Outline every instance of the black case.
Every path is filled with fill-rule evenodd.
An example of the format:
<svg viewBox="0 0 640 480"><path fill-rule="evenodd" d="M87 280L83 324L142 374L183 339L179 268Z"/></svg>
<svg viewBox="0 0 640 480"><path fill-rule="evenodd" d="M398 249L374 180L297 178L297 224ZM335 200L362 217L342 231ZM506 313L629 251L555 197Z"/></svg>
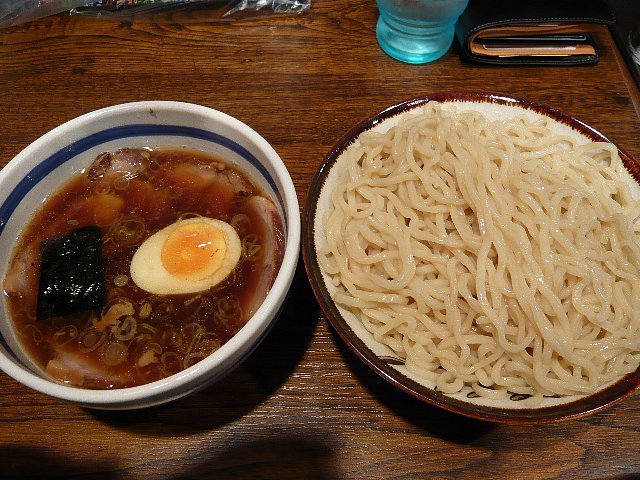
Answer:
<svg viewBox="0 0 640 480"><path fill-rule="evenodd" d="M474 63L490 65L580 65L597 63L599 55L574 55L563 57L539 57L535 56L493 57L475 54L469 50L469 40L472 35L487 28L514 25L565 24L615 24L615 16L609 6L602 1L597 0L470 0L468 6L460 17L456 26L456 35L461 47L461 54L464 59Z"/></svg>

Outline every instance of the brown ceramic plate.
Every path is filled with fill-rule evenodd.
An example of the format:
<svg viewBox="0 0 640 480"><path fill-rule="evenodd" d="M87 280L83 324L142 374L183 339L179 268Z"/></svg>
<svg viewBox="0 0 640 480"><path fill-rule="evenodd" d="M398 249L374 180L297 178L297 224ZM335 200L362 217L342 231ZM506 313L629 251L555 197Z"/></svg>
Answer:
<svg viewBox="0 0 640 480"><path fill-rule="evenodd" d="M303 221L303 256L308 275L315 294L330 323L345 342L370 368L397 387L428 403L455 413L483 420L506 423L522 423L547 422L580 417L597 412L630 394L640 386L640 369L607 385L591 395L544 399L541 405L530 406L520 394L504 400L479 399L469 392L450 395L439 392L426 382L411 376L403 367L403 360L393 356L393 352L375 341L354 316L334 303L330 291L332 287L323 276L317 260L316 246L325 240L322 227L322 212L328 208L330 192L341 175L340 159L343 152L362 132L372 129L385 129L401 116L431 101L436 101L455 106L459 110L478 110L491 119L508 118L518 114L547 117L553 120L553 131L574 136L585 141L609 141L606 137L580 120L547 106L528 101L486 93L435 93L398 104L378 112L354 127L343 136L329 153L316 174L307 198ZM622 160L630 174L628 181L640 193L640 166L630 155L619 149Z"/></svg>

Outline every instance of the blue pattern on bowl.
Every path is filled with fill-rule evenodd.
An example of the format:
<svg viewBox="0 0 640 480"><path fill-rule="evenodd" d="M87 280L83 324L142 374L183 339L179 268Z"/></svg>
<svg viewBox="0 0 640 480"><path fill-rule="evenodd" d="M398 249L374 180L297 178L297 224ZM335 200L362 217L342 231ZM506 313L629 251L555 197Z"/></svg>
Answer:
<svg viewBox="0 0 640 480"><path fill-rule="evenodd" d="M245 148L227 137L202 129L190 127L170 125L137 124L107 129L85 137L59 150L44 160L31 170L14 188L0 207L0 235L16 208L29 191L54 170L66 162L92 148L117 139L146 136L178 136L194 138L218 144L236 153L256 168L267 181L275 194L280 205L284 206L281 194L274 180L261 162ZM16 356L3 336L0 332L0 346L19 364L25 368L29 368ZM282 213L286 230L288 222L286 212Z"/></svg>

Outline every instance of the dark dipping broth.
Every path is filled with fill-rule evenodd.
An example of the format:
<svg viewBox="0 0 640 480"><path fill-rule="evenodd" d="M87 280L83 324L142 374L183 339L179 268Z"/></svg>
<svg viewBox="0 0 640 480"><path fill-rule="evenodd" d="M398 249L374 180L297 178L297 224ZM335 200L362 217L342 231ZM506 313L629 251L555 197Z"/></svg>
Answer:
<svg viewBox="0 0 640 480"><path fill-rule="evenodd" d="M275 205L247 176L224 161L204 153L177 149L123 149L117 152L100 154L91 166L50 197L29 223L21 236L3 286L15 328L28 354L46 373L57 381L86 388L101 389L132 387L165 378L195 364L216 350L240 330L264 300L276 277L284 251L283 223ZM136 286L130 276L130 262L138 247L155 232L179 220L202 216L225 221L234 227L242 243L242 255L233 272L217 285L199 293L174 295L151 294ZM102 234L106 304L101 308L43 319L36 319L36 312L42 243L88 226L98 226Z"/></svg>

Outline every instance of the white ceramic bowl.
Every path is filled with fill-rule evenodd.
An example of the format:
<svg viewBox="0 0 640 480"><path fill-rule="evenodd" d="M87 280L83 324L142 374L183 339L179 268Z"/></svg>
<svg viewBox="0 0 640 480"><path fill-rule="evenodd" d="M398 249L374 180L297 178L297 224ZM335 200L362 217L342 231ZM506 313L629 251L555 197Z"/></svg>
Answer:
<svg viewBox="0 0 640 480"><path fill-rule="evenodd" d="M12 249L21 231L39 203L92 161L98 153L125 147L183 147L205 151L225 159L245 172L274 198L283 215L286 241L283 262L274 284L262 305L242 329L217 351L193 366L173 376L141 386L114 390L89 390L58 384L33 367L21 347L9 319L6 298L2 294L0 302L0 368L19 382L47 395L87 407L107 409L127 409L144 407L168 402L211 384L240 364L263 339L277 317L290 286L296 268L300 239L300 214L295 188L288 172L280 157L264 138L242 122L221 112L206 107L179 102L147 101L112 106L83 115L52 130L28 146L0 171L0 251L5 252L0 261L0 279L5 278Z"/></svg>

